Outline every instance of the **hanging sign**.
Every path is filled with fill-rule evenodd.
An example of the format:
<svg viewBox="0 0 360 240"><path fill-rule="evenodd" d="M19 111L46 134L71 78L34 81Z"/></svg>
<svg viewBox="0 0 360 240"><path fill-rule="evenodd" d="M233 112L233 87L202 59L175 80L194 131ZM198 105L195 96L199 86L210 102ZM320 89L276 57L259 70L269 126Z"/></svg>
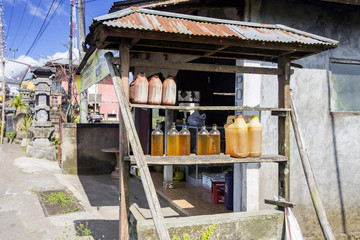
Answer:
<svg viewBox="0 0 360 240"><path fill-rule="evenodd" d="M79 74L76 81L77 85L77 92L81 92L87 89L93 85L101 81L106 78L109 74L109 72L104 55L107 51L103 50L99 50L97 49L91 56L88 60L85 66L82 70L80 76Z"/></svg>

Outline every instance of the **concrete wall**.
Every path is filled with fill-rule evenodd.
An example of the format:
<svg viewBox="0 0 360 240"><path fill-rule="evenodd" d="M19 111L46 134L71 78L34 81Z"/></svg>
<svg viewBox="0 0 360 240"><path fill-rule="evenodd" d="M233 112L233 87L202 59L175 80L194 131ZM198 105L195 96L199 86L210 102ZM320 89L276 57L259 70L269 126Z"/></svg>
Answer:
<svg viewBox="0 0 360 240"><path fill-rule="evenodd" d="M118 124L64 124L62 130L62 167L63 173L74 174L110 174L115 169L116 163L116 157L114 153L105 153L100 150L104 148L119 147L119 131Z"/></svg>
<svg viewBox="0 0 360 240"><path fill-rule="evenodd" d="M321 196L332 228L338 238L348 236L360 236L360 196L359 191L360 187L359 162L360 153L359 149L360 139L360 114L342 114L329 112L329 84L328 80L329 58L339 58L360 60L360 7L316 1L278 0L280 1L262 0L260 15L261 22L272 24L283 24L298 29L340 41L339 48L312 56L296 62L302 65L304 69L296 69L291 78L291 83L300 126ZM291 130L291 201L296 204L294 212L306 237L321 238L321 230L318 223L306 182L293 133ZM277 195L277 164L262 164L261 170L260 199L271 198ZM263 153L277 153L277 118L265 112L262 116L262 122L264 127L263 138ZM262 76L262 95L261 106L266 107L272 107L277 106L277 77ZM267 208L263 203L262 208Z"/></svg>
<svg viewBox="0 0 360 240"><path fill-rule="evenodd" d="M165 222L168 228L171 240L175 234L182 240L183 234L189 234L191 239L200 239L202 234L206 229L216 223L216 228L213 236L209 239L220 240L243 240L253 239L260 240L269 240L282 239L284 220L283 212L274 210L265 210L258 212L243 212L222 214L185 217L170 218L166 218ZM130 235L130 239L153 240L158 239L154 226L153 220L142 220L137 218L135 222L135 227L133 231ZM134 214L139 217L141 214Z"/></svg>

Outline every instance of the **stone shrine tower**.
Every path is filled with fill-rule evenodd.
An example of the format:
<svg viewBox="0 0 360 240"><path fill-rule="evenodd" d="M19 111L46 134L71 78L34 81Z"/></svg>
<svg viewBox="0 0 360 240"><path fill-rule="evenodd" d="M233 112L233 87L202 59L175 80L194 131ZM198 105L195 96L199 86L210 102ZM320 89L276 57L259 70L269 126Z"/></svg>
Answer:
<svg viewBox="0 0 360 240"><path fill-rule="evenodd" d="M33 82L35 86L35 120L32 125L31 130L33 134L33 140L27 148L27 156L32 157L40 158L44 158L50 160L56 160L56 153L54 144L50 140L50 138L55 129L50 120L50 94L51 90L52 82L55 76L56 69L51 67L38 67L30 69L33 75Z"/></svg>

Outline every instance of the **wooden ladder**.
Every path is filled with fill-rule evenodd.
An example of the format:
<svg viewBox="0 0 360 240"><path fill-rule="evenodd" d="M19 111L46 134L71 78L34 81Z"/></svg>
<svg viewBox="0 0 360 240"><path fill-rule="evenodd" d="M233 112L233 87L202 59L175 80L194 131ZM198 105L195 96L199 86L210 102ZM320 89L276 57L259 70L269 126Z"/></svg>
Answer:
<svg viewBox="0 0 360 240"><path fill-rule="evenodd" d="M111 52L105 54L106 60L113 83L118 100L123 124L126 130L132 149L139 172L149 206L157 233L160 240L171 240L161 211L161 207L157 196L155 187L153 183L145 156L142 149L129 106L128 99L126 96L121 77L116 68L114 68L111 61L113 56ZM128 231L126 197L124 181L124 163L124 158L120 155L120 190L120 200L121 204L120 211L120 223L122 227L120 227L120 233L121 239L128 239ZM122 54L121 58L126 57L126 50L120 54ZM128 65L128 61L122 61L122 63ZM120 144L127 144L127 142L120 142ZM121 75L129 73L121 73ZM125 66L128 70L128 66ZM120 150L120 154L121 154L121 147Z"/></svg>

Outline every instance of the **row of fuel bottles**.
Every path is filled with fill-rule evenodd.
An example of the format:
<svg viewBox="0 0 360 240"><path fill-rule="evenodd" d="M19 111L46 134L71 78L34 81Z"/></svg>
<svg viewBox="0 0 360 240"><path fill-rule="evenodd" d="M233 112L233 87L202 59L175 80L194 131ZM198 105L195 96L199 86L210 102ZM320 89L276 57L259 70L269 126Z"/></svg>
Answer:
<svg viewBox="0 0 360 240"><path fill-rule="evenodd" d="M246 123L242 116L238 115L234 121L234 117L228 117L227 123L224 125L225 133L225 143L226 149L225 153L233 157L241 158L246 157L257 157L261 156L262 132L262 126L257 116L253 116L250 122ZM167 155L169 156L190 155L190 132L187 128L186 124L184 123L181 131L177 131L175 124L173 122L171 128L167 133ZM197 133L197 155L216 155L220 154L220 134L215 123L209 133L206 129L206 126L202 126L201 130ZM163 132L160 128L159 122L157 122L156 128L152 131L151 138L151 156L163 156L164 152L164 136Z"/></svg>

